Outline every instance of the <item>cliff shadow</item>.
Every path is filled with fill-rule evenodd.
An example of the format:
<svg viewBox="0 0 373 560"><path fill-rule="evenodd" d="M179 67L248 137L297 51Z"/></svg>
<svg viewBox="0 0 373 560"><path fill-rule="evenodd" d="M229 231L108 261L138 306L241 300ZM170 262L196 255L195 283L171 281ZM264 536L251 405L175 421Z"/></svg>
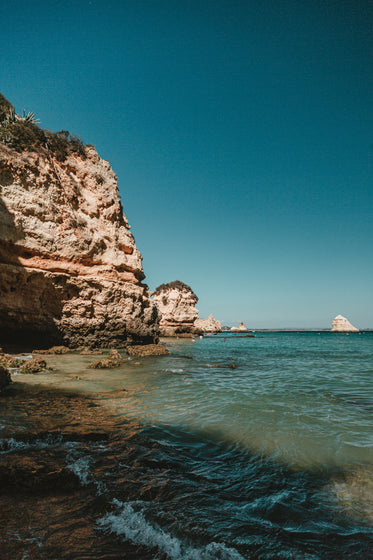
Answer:
<svg viewBox="0 0 373 560"><path fill-rule="evenodd" d="M28 268L20 260L19 255L27 256L27 252L19 242L26 237L20 225L15 223L13 214L9 211L1 195L1 188L8 179L0 173L0 346L10 351L28 351L34 348L46 348L54 344L61 344L63 340L56 324L61 317L63 305L60 292L49 277L39 270Z"/></svg>

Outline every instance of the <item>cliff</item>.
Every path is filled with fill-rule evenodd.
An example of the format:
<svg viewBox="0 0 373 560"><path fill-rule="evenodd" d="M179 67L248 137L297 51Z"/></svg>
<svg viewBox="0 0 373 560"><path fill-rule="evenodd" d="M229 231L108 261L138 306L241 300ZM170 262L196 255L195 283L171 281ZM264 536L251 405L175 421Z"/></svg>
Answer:
<svg viewBox="0 0 373 560"><path fill-rule="evenodd" d="M127 342L151 343L157 340L158 334L157 310L151 301L147 286L142 283L144 276L141 257L132 235L119 198L117 178L107 161L100 158L93 147L71 142L65 132L59 137L45 131L45 144L37 139L43 132L33 123L21 131L23 139L26 132L34 135L26 146L13 139L22 125L18 120L9 126L0 128L0 333L2 341L32 340L40 346L62 342L68 345L121 346Z"/></svg>
<svg viewBox="0 0 373 560"><path fill-rule="evenodd" d="M198 312L195 306L198 301L198 297L189 286L180 281L175 281L167 284L163 284L157 287L153 293L152 298L157 307L160 314L160 334L163 336L172 336L184 333L194 333L199 332L194 325Z"/></svg>
<svg viewBox="0 0 373 560"><path fill-rule="evenodd" d="M359 329L358 329L351 324L346 318L341 315L339 315L333 320L332 325L331 333L332 332L359 332Z"/></svg>

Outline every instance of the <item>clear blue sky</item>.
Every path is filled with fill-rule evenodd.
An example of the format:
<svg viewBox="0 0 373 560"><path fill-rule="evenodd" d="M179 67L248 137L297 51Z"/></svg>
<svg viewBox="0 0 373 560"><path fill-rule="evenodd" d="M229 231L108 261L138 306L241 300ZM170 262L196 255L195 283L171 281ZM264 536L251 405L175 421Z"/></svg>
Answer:
<svg viewBox="0 0 373 560"><path fill-rule="evenodd" d="M0 1L1 37L0 90L19 110L34 110L44 128L69 130L96 146L101 156L109 160L117 174L124 208L141 253L149 287L177 279L190 284L199 297L200 317L211 313L228 325L244 320L249 327L328 327L339 312L360 328L373 327L372 190L373 166L373 3L356 0L187 1L179 0L92 0Z"/></svg>

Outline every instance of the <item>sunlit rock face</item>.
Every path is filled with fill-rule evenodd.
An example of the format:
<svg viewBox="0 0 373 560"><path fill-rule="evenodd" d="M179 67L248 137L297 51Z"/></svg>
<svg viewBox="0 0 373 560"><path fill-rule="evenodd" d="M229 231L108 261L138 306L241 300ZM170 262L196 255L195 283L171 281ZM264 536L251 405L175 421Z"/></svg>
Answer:
<svg viewBox="0 0 373 560"><path fill-rule="evenodd" d="M332 332L359 332L359 329L358 329L351 324L346 318L341 315L339 315L333 320L332 325L331 333Z"/></svg>
<svg viewBox="0 0 373 560"><path fill-rule="evenodd" d="M248 330L246 326L243 322L241 322L238 327L233 327L229 330L231 330L231 332L238 332L236 333L244 332L248 332Z"/></svg>
<svg viewBox="0 0 373 560"><path fill-rule="evenodd" d="M61 341L70 346L88 345L99 346L122 345L127 342L152 343L158 339L158 325L157 310L151 301L147 286L142 283L144 276L141 255L136 246L119 198L117 177L106 160L101 159L93 147L85 147L85 157L71 153L63 162L59 161L47 150L18 152L0 143L0 333L3 338L31 338L43 346Z"/></svg>
<svg viewBox="0 0 373 560"><path fill-rule="evenodd" d="M194 326L200 331L205 333L220 332L221 332L221 322L215 319L212 314L210 314L207 319L197 317L195 321Z"/></svg>
<svg viewBox="0 0 373 560"><path fill-rule="evenodd" d="M184 333L196 333L195 322L198 312L195 306L198 301L198 297L189 286L180 281L175 281L167 284L163 284L158 287L152 295L152 298L157 307L160 314L160 334L164 336L171 336Z"/></svg>

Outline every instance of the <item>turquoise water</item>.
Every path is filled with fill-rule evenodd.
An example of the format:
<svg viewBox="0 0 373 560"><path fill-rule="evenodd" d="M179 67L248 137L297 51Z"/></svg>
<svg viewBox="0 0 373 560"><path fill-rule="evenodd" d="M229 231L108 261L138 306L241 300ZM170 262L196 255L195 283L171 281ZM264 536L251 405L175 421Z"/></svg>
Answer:
<svg viewBox="0 0 373 560"><path fill-rule="evenodd" d="M66 465L80 476L83 483L93 482L111 508L97 516L95 529L118 542L124 555L129 545L140 547L133 557L180 560L249 559L292 559L297 560L372 559L373 552L373 333L350 334L277 332L256 334L255 338L219 335L195 339L168 339L166 343L173 354L165 357L126 360L120 368L106 372L86 369L92 356L67 355L51 358L56 370L53 376L34 376L32 382L59 386L87 394L116 420L116 436L99 449L96 443L81 450L76 448L66 456Z"/></svg>

